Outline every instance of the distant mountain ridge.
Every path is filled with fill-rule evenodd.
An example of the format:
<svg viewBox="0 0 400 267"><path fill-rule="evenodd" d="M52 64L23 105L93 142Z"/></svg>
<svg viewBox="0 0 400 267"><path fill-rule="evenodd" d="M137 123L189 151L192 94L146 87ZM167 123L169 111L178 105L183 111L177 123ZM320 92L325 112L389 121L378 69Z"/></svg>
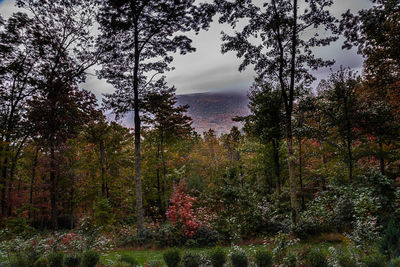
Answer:
<svg viewBox="0 0 400 267"><path fill-rule="evenodd" d="M249 102L246 92L236 91L226 91L222 92L214 92L177 95L178 105L189 105L188 115L192 118L193 122L192 125L198 133L202 133L211 129L215 130L219 134L229 132L232 127L235 126L242 127L241 123L232 121L232 118L239 116L245 116L249 114L248 104Z"/></svg>
<svg viewBox="0 0 400 267"><path fill-rule="evenodd" d="M177 105L189 105L188 113L187 115L191 117L193 121L192 125L199 134L212 129L219 135L223 133L228 133L233 126L242 127L242 123L235 122L231 119L237 116L245 116L250 113L248 106L249 101L246 92L238 91L224 91L222 92L212 92L177 95ZM133 112L128 112L119 122L124 126L132 128L134 119ZM111 113L106 116L110 119L115 118Z"/></svg>

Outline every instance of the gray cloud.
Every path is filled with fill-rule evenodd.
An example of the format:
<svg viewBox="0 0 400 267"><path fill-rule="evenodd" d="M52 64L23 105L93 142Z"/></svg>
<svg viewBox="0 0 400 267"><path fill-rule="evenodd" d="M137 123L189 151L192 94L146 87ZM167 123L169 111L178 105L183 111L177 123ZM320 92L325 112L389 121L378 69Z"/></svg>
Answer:
<svg viewBox="0 0 400 267"><path fill-rule="evenodd" d="M187 55L175 55L175 59L173 65L176 69L166 74L167 80L170 85L175 85L177 89L177 93L181 94L229 89L240 89L247 90L253 79L254 73L250 68L242 73L238 72L238 68L240 61L234 53L221 54L221 31L233 32L228 25L220 25L215 18L209 30L201 32L197 35L193 34L189 34L197 51ZM336 63L332 69L336 69L341 65L359 70L361 68L363 60L354 50L349 51L341 49L342 40L339 41L327 47L317 49L314 53L327 59L335 59ZM335 0L332 9L334 15L338 16L350 8L354 13L360 9L370 7L372 2L365 0ZM109 93L113 91L113 87L103 80L99 80L92 74L81 87L90 90L100 99L103 93ZM13 0L5 0L0 6L0 11L2 15L6 17L17 9L13 6ZM322 69L315 73L317 79L326 78L331 70L327 69ZM94 74L96 70L92 69L90 73Z"/></svg>

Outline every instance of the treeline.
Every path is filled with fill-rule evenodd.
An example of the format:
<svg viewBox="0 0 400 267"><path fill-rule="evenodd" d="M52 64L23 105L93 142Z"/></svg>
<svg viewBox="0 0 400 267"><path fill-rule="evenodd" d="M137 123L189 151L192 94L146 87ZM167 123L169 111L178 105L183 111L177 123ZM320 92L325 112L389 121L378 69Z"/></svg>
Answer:
<svg viewBox="0 0 400 267"><path fill-rule="evenodd" d="M328 12L333 1L308 1L306 9L299 8L297 1L272 1L262 8L251 1L216 1L212 4L195 5L193 1L50 1L20 0L16 3L28 13L14 13L8 20L0 19L0 33L1 193L1 212L3 224L17 224L24 220L39 228L73 228L80 217L94 215L103 225L112 222L135 224L140 231L147 222L165 223L174 186L184 180L191 195L196 196L196 206L202 221L214 221L211 225L223 235L251 235L272 226L263 224L263 211L253 213L255 207L262 202L278 202L275 213L289 215L294 225L310 200L330 186L360 184L372 168L393 180L399 178L400 68L400 9L398 1L375 1L373 8L354 14L344 13L340 21ZM176 106L175 88L168 86L162 74L171 69L172 54L178 51L183 54L195 51L185 32L207 29L215 12L220 14L219 21L235 28L239 21L247 21L247 25L233 36L223 35L222 52L235 51L242 60L239 71L254 65L257 77L249 93L251 115L235 119L244 122L243 132L233 127L230 133L218 136L211 130L200 135L191 128L191 119L185 115L188 106ZM333 61L316 57L313 48L326 46L337 39L342 32L346 40L344 48L356 47L366 59L362 76L346 68L342 68L320 83L316 91L310 86L315 79L309 71L333 65ZM115 92L104 97L102 110L91 92L77 88L87 77L88 70L97 64L101 67L96 74L114 86ZM134 111L134 130L128 129L105 118L103 110L112 110L118 118L130 111ZM92 28L99 26L99 36L92 36ZM320 37L319 29L325 29L329 34ZM239 218L247 218L242 226L237 226Z"/></svg>

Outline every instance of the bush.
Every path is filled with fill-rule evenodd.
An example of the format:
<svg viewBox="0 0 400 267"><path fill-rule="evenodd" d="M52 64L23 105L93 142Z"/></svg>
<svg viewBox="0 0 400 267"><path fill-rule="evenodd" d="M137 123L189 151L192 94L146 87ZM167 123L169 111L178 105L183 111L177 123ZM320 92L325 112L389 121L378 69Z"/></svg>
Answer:
<svg viewBox="0 0 400 267"><path fill-rule="evenodd" d="M48 256L49 266L52 267L63 267L64 261L64 254L61 252L53 252Z"/></svg>
<svg viewBox="0 0 400 267"><path fill-rule="evenodd" d="M147 267L162 267L162 262L161 262L157 260L152 260L148 262Z"/></svg>
<svg viewBox="0 0 400 267"><path fill-rule="evenodd" d="M85 267L95 267L98 262L99 262L100 256L98 252L91 250L84 252L82 258L82 266Z"/></svg>
<svg viewBox="0 0 400 267"><path fill-rule="evenodd" d="M386 258L384 255L377 252L368 255L362 259L363 264L367 267L385 267L386 265Z"/></svg>
<svg viewBox="0 0 400 267"><path fill-rule="evenodd" d="M42 258L37 259L34 264L34 267L47 267L48 265L48 260L44 257L40 257Z"/></svg>
<svg viewBox="0 0 400 267"><path fill-rule="evenodd" d="M400 267L400 257L394 259L392 259L389 264L389 267Z"/></svg>
<svg viewBox="0 0 400 267"><path fill-rule="evenodd" d="M210 254L210 260L213 267L223 267L227 260L225 251L220 247L217 247L212 250Z"/></svg>
<svg viewBox="0 0 400 267"><path fill-rule="evenodd" d="M10 267L27 267L30 265L28 265L29 263L26 257L22 255L21 255L17 256L17 257L10 260Z"/></svg>
<svg viewBox="0 0 400 267"><path fill-rule="evenodd" d="M200 255L199 254L194 252L186 251L183 256L182 261L183 265L186 267L199 267L201 259Z"/></svg>
<svg viewBox="0 0 400 267"><path fill-rule="evenodd" d="M357 262L356 260L351 254L347 253L340 253L338 256L338 262L341 267L352 267L357 266Z"/></svg>
<svg viewBox="0 0 400 267"><path fill-rule="evenodd" d="M124 262L120 262L120 261L115 263L111 266L114 267L131 267L132 265L128 263Z"/></svg>
<svg viewBox="0 0 400 267"><path fill-rule="evenodd" d="M311 249L309 253L308 253L306 257L308 265L308 266L313 267L323 267L328 266L326 254L320 249Z"/></svg>
<svg viewBox="0 0 400 267"><path fill-rule="evenodd" d="M25 255L27 262L28 260L28 266L32 267L37 260L41 257L41 255L37 250L32 247L26 251L26 257Z"/></svg>
<svg viewBox="0 0 400 267"><path fill-rule="evenodd" d="M164 252L163 257L165 262L168 267L177 267L179 264L181 260L181 258L180 251L176 248L171 248L173 249L169 249Z"/></svg>
<svg viewBox="0 0 400 267"><path fill-rule="evenodd" d="M65 257L64 264L68 267L79 267L81 262L81 258L80 255L74 254L70 254Z"/></svg>
<svg viewBox="0 0 400 267"><path fill-rule="evenodd" d="M296 267L297 259L297 257L293 254L288 254L290 255L286 255L288 256L284 258L284 263L285 265L283 266L290 267Z"/></svg>
<svg viewBox="0 0 400 267"><path fill-rule="evenodd" d="M235 267L247 267L248 265L248 258L246 254L243 250L236 250L231 254L231 258L232 266Z"/></svg>
<svg viewBox="0 0 400 267"><path fill-rule="evenodd" d="M203 225L202 225L198 228L197 228L192 238L196 241L196 246L204 247L208 246L212 247L216 245L218 241L218 233L210 228Z"/></svg>
<svg viewBox="0 0 400 267"><path fill-rule="evenodd" d="M385 255L389 256L389 258L394 258L400 256L400 227L392 220L391 220L388 225L385 234L380 242L380 251Z"/></svg>
<svg viewBox="0 0 400 267"><path fill-rule="evenodd" d="M273 257L272 252L265 250L258 250L255 255L255 263L257 267L268 267L272 266L272 259Z"/></svg>
<svg viewBox="0 0 400 267"><path fill-rule="evenodd" d="M134 266L138 265L138 263L134 257L129 255L122 255L119 261L122 262L124 262L130 264L130 266Z"/></svg>

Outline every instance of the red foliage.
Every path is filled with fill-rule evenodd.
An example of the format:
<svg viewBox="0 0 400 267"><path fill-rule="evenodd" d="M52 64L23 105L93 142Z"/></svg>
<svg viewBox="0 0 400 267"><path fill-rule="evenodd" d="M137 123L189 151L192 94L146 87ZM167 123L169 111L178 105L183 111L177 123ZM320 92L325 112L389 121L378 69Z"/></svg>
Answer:
<svg viewBox="0 0 400 267"><path fill-rule="evenodd" d="M185 235L192 237L197 229L202 223L198 219L195 214L193 207L194 202L196 201L196 197L191 197L187 194L186 189L186 181L181 179L181 182L175 187L170 200L170 205L166 214L169 221L175 225L179 225L182 229Z"/></svg>

